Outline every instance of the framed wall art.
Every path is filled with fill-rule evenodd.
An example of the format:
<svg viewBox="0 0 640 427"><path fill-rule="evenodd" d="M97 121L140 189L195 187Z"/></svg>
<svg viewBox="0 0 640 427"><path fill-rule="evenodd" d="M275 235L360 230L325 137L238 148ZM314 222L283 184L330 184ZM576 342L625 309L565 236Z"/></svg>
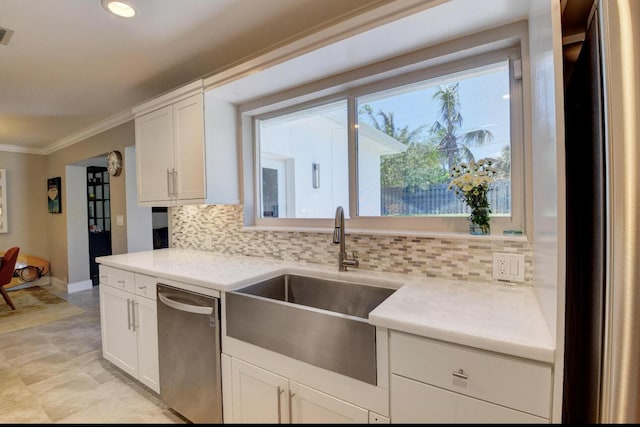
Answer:
<svg viewBox="0 0 640 427"><path fill-rule="evenodd" d="M48 192L47 190L48 200L48 212L57 214L62 212L61 193L61 179L59 176L54 178L50 178L47 180Z"/></svg>

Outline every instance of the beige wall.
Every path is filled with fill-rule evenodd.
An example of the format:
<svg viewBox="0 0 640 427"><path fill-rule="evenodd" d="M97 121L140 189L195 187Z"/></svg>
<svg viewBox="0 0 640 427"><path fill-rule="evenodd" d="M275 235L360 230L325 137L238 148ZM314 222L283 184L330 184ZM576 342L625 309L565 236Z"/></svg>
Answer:
<svg viewBox="0 0 640 427"><path fill-rule="evenodd" d="M37 256L45 259L49 258L48 230L46 225L47 215L47 188L44 170L45 157L41 155L6 152L0 152L0 169L6 169L7 177L7 209L8 233L0 233L0 253L13 246L20 246L20 253Z"/></svg>
<svg viewBox="0 0 640 427"><path fill-rule="evenodd" d="M46 156L45 162L46 178L57 177L62 177L62 213L57 215L49 214L45 217L46 227L49 234L49 254L52 276L66 283L68 278L66 213L68 209L66 204L65 189L66 185L65 166L73 164L83 160L102 155L106 155L109 151L118 150L125 156L125 147L135 145L134 123L131 121ZM114 219L116 215L125 215L126 208L125 179L126 174L136 172L123 169L120 176L111 178L110 186L111 204L111 214ZM112 254L127 253L127 243L126 220L124 226L117 226L113 220L112 233ZM46 184L42 184L43 190Z"/></svg>

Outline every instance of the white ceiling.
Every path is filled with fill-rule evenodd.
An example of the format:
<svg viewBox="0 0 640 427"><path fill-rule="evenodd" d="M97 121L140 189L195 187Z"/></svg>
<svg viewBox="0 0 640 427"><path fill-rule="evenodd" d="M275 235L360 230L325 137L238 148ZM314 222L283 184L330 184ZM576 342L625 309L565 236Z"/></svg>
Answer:
<svg viewBox="0 0 640 427"><path fill-rule="evenodd" d="M8 45L0 45L0 151L39 152L96 124L105 121L142 102L197 78L202 77L301 33L308 33L331 20L337 21L350 14L379 6L388 0L128 0L138 9L137 17L128 20L108 14L101 5L100 0L0 0L0 26L14 31Z"/></svg>

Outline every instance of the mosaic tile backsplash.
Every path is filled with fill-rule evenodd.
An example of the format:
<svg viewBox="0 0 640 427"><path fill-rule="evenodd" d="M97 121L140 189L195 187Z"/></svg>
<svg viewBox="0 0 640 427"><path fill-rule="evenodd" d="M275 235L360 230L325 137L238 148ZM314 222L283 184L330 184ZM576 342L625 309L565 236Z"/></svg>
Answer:
<svg viewBox="0 0 640 427"><path fill-rule="evenodd" d="M347 229L347 251L357 253L362 269L480 282L492 282L492 252L516 253L525 255L525 284L532 284L532 244L528 242L431 237L416 237L349 234ZM338 245L332 244L332 233L276 231L243 231L243 210L241 205L190 205L170 208L171 234L171 246L177 248L189 248L229 254L263 257L280 260L337 265Z"/></svg>

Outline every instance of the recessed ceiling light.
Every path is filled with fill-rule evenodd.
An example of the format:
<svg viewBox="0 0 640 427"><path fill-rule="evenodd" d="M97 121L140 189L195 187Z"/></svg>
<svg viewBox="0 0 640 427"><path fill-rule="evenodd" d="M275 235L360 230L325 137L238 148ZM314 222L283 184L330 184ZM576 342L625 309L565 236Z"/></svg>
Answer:
<svg viewBox="0 0 640 427"><path fill-rule="evenodd" d="M126 1L120 0L102 0L102 4L105 9L114 14L121 17L129 18L135 16L136 12L132 5Z"/></svg>

